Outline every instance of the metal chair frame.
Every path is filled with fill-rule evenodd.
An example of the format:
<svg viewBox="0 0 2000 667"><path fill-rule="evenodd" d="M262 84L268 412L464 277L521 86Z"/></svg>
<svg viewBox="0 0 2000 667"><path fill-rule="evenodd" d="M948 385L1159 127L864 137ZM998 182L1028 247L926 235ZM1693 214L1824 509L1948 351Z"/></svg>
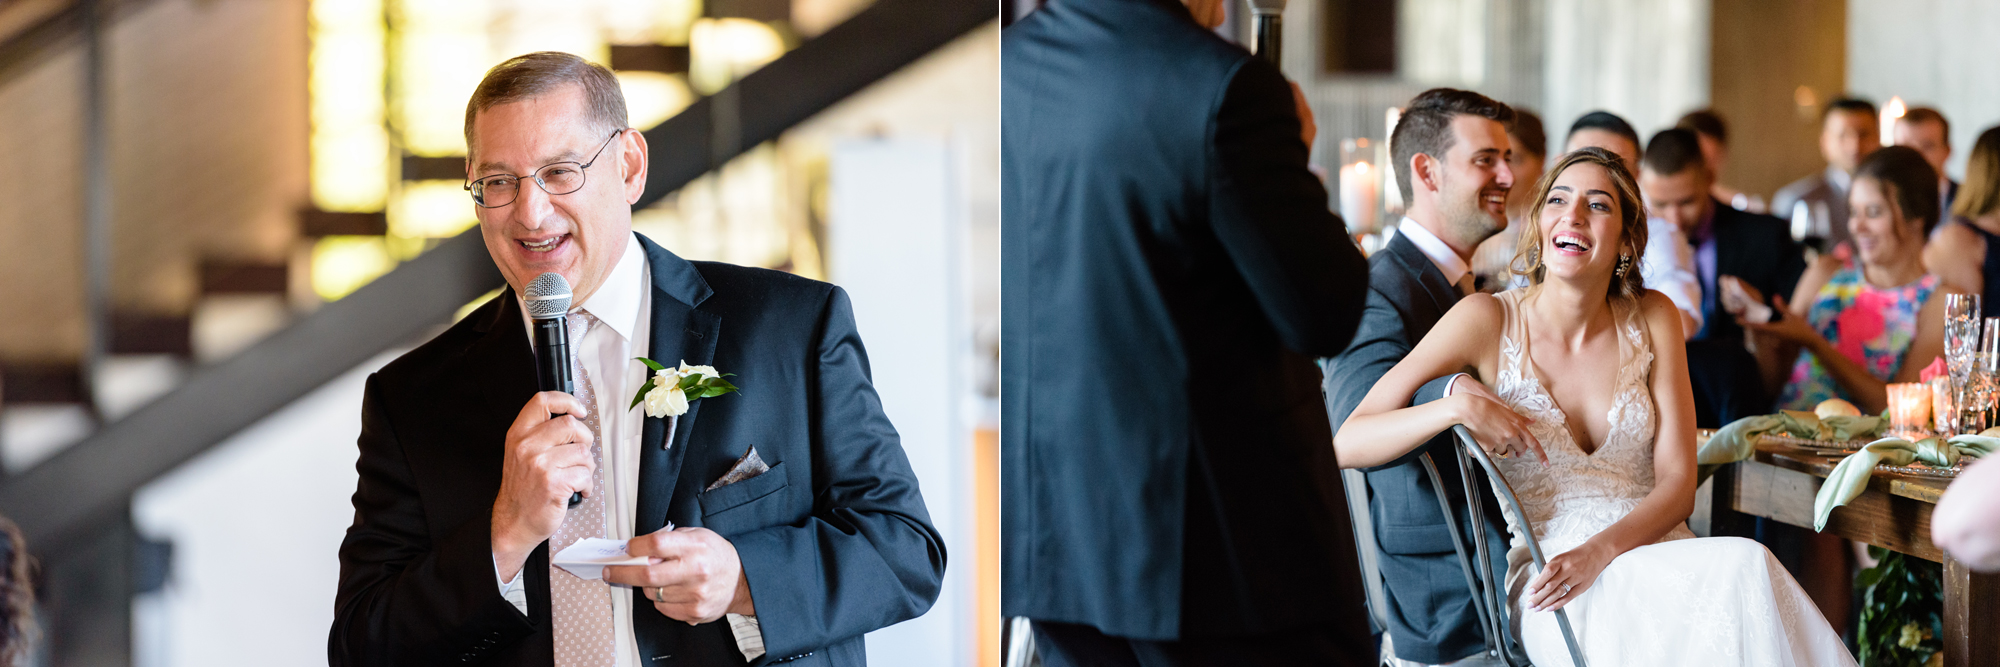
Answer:
<svg viewBox="0 0 2000 667"><path fill-rule="evenodd" d="M1468 512L1475 525L1483 524L1483 509L1473 478L1473 461L1484 471L1503 514L1510 535L1525 544L1537 572L1547 566L1546 559L1518 498L1509 483L1488 454L1477 444L1464 426L1455 424L1452 429L1457 445L1457 458L1469 507ZM1526 665L1525 657L1515 655L1506 649L1512 626L1511 608L1505 601L1504 585L1506 572L1499 572L1497 578L1491 570L1485 530L1474 530L1474 554L1468 554L1462 538L1454 528L1452 535L1454 547L1464 568L1477 610L1486 629L1489 648L1498 650L1503 659L1511 665ZM1575 667L1588 667L1565 609L1556 609L1555 614ZM1442 489L1442 481L1430 456L1426 454L1421 457L1434 488ZM1440 508L1451 526L1459 525L1444 496L1439 493ZM1481 565L1476 578L1471 563L1474 556Z"/></svg>

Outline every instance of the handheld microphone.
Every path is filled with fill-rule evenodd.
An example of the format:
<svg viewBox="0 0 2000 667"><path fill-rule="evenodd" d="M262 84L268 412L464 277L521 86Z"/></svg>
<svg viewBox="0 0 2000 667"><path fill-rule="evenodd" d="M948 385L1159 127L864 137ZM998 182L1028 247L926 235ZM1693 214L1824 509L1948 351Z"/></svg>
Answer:
<svg viewBox="0 0 2000 667"><path fill-rule="evenodd" d="M1279 66L1282 41L1282 16L1287 0L1246 0L1252 11L1254 22L1251 46L1251 50L1255 56L1275 66Z"/></svg>
<svg viewBox="0 0 2000 667"><path fill-rule="evenodd" d="M572 301L572 290L564 277L555 272L548 272L535 277L524 290L523 299L532 323L532 340L535 356L538 387L540 391L558 391L574 394L574 382L566 321L566 316ZM577 491L568 501L568 507L574 507L582 502L582 495Z"/></svg>

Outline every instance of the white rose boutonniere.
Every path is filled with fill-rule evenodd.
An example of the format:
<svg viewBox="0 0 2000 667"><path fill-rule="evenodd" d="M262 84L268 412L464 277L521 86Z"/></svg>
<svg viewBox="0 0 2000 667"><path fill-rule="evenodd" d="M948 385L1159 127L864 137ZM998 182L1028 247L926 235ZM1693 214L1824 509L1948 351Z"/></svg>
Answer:
<svg viewBox="0 0 2000 667"><path fill-rule="evenodd" d="M738 388L722 378L734 375L719 373L713 366L699 365L689 366L683 359L678 368L671 368L650 359L641 357L635 358L654 372L653 378L641 385L627 409L644 405L645 413L648 417L663 417L678 416L687 412L692 401L739 391Z"/></svg>

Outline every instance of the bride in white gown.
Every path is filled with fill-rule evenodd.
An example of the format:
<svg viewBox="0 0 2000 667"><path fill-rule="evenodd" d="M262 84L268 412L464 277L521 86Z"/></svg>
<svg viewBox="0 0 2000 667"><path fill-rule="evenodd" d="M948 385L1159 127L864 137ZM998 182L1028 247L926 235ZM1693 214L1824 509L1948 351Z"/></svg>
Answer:
<svg viewBox="0 0 2000 667"><path fill-rule="evenodd" d="M1696 486L1693 402L1684 357L1680 316L1665 295L1644 290L1635 267L1647 228L1635 184L1617 156L1598 149L1585 149L1563 156L1541 181L1515 264L1526 272L1532 285L1495 296L1473 295L1457 304L1404 360L1378 382L1334 437L1342 467L1368 467L1390 462L1454 424L1465 424L1481 447L1498 456L1549 561L1519 592L1522 640L1535 664L1545 667L1573 664L1552 611L1565 609L1591 665L1731 666L1854 665L1854 660L1811 601L1762 545L1742 538L1695 538L1686 527ZM1423 382L1464 370L1447 398L1405 408Z"/></svg>

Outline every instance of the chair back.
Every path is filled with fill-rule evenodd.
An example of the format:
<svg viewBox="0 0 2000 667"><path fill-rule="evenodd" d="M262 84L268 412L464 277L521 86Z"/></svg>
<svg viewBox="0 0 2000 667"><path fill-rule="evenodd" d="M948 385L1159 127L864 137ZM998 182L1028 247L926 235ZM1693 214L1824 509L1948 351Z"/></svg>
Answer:
<svg viewBox="0 0 2000 667"><path fill-rule="evenodd" d="M1482 506L1474 490L1472 467L1474 463L1483 470L1503 515L1510 537L1526 548L1536 573L1546 567L1546 559L1516 494L1491 458L1473 439L1468 429L1460 424L1451 427L1458 443L1459 459L1467 491L1469 510L1477 513ZM1511 634L1517 619L1513 617L1511 604L1496 598L1494 581L1505 582L1507 573L1501 572L1496 580L1488 570L1487 586L1473 590L1475 598L1487 601L1482 613L1489 621L1489 626ZM1557 608L1554 612L1575 667L1586 667L1586 661L1565 610ZM1481 552L1479 562L1485 564L1491 563L1485 556L1484 531L1475 531L1475 540ZM1460 548L1461 560L1468 555ZM1504 582L1498 589L1505 590ZM1437 479L1433 471L1434 486Z"/></svg>

